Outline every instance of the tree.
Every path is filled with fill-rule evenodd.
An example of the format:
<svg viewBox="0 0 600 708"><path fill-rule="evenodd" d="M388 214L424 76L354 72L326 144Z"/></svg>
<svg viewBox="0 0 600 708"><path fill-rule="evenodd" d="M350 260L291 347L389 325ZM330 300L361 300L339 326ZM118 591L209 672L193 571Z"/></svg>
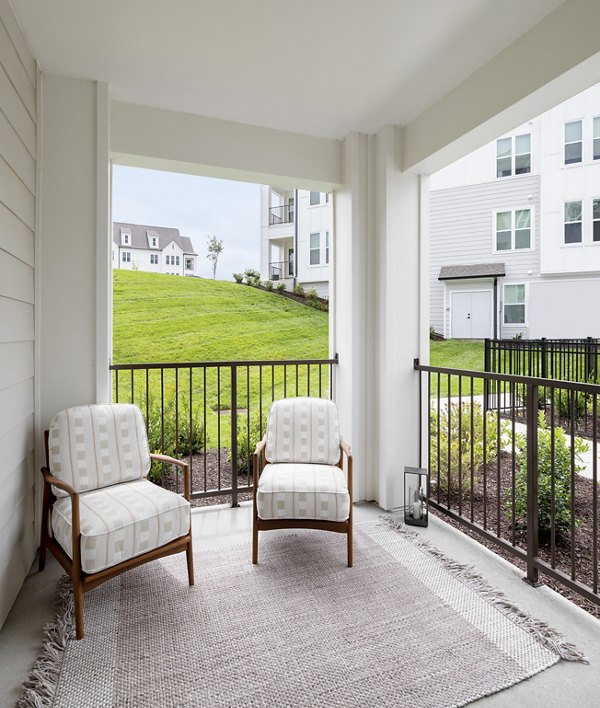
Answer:
<svg viewBox="0 0 600 708"><path fill-rule="evenodd" d="M208 249L207 258L212 262L213 274L213 279L217 278L216 277L216 272L219 255L223 252L224 248L222 240L217 239L215 235L209 237L208 242Z"/></svg>

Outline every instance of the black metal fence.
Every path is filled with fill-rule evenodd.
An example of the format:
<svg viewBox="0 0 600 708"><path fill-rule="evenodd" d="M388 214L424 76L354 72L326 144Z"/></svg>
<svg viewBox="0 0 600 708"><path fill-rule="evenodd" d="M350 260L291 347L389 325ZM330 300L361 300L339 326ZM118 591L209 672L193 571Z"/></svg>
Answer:
<svg viewBox="0 0 600 708"><path fill-rule="evenodd" d="M588 383L556 381L534 377L460 370L420 365L417 359L415 366L421 377L421 422L422 460L430 472L430 504L436 509L500 547L526 564L528 582L538 584L540 571L578 593L596 605L600 605L598 581L598 426L600 386ZM587 437L577 436L578 419L584 413L574 405L576 401L584 401L589 422ZM561 401L567 401L568 429L556 425L556 413ZM497 392L489 400L496 405L486 409L481 391L487 389Z"/></svg>
<svg viewBox="0 0 600 708"><path fill-rule="evenodd" d="M537 377L589 383L597 379L599 367L600 339L588 337L587 339L549 339L543 338L534 340L516 339L486 339L484 346L484 370L488 372Z"/></svg>
<svg viewBox="0 0 600 708"><path fill-rule="evenodd" d="M256 444L263 436L269 407L272 401L285 397L302 396L333 398L336 357L331 359L171 363L123 364L111 365L113 401L133 403L140 408L145 419L151 452L160 452L187 460L192 464L192 499L222 498L237 507L239 494L252 492L252 455ZM150 478L168 488L179 490L180 478L164 466L155 463L150 473Z"/></svg>
<svg viewBox="0 0 600 708"><path fill-rule="evenodd" d="M276 281L281 279L293 277L294 273L294 264L290 261L269 262L269 279L272 281Z"/></svg>

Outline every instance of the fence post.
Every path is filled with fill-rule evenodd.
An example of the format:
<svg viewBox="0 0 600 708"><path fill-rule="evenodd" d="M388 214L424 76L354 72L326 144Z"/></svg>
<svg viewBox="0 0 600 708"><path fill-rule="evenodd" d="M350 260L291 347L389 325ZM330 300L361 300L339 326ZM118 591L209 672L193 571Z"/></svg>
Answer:
<svg viewBox="0 0 600 708"><path fill-rule="evenodd" d="M485 338L484 343L484 372L491 372L491 341L489 338ZM487 379L484 379L483 386L484 389L483 394L484 408L484 412L486 412L490 409L489 398L489 383Z"/></svg>
<svg viewBox="0 0 600 708"><path fill-rule="evenodd" d="M541 339L541 378L548 378L548 355L547 340L544 336Z"/></svg>
<svg viewBox="0 0 600 708"><path fill-rule="evenodd" d="M532 564L538 555L539 537L539 528L538 523L539 519L538 498L538 406L539 390L537 385L527 384L527 406L526 410L527 424L527 576L523 579L534 587L540 586L538 569Z"/></svg>
<svg viewBox="0 0 600 708"><path fill-rule="evenodd" d="M585 367L585 374L586 382L596 379L597 374L596 370L597 352L597 345L595 345L592 337L587 337Z"/></svg>
<svg viewBox="0 0 600 708"><path fill-rule="evenodd" d="M237 366L231 365L231 382L230 386L231 390L231 470L232 499L231 508L239 507L238 500L238 473L237 464L238 460L237 439Z"/></svg>

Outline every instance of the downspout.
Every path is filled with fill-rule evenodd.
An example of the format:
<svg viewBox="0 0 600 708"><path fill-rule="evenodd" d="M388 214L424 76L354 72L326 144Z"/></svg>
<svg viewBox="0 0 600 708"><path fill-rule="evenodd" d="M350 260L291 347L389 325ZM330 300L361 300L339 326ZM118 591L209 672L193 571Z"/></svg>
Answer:
<svg viewBox="0 0 600 708"><path fill-rule="evenodd" d="M297 283L298 267L298 260L299 256L298 249L298 226L299 212L298 195L298 191L296 188L294 191L294 268L293 287L295 287Z"/></svg>

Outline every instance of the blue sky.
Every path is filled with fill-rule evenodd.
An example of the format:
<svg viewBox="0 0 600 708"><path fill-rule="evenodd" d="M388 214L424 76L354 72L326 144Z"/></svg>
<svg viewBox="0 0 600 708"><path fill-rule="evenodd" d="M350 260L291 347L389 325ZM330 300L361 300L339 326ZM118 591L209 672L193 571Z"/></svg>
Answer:
<svg viewBox="0 0 600 708"><path fill-rule="evenodd" d="M211 265L206 256L208 235L214 235L223 241L224 249L218 260L217 279L232 280L232 272L242 272L249 267L260 269L260 185L216 179L183 174L120 166L113 167L113 220L117 221L179 228L182 235L190 237L198 254L196 270L197 275L212 277Z"/></svg>

